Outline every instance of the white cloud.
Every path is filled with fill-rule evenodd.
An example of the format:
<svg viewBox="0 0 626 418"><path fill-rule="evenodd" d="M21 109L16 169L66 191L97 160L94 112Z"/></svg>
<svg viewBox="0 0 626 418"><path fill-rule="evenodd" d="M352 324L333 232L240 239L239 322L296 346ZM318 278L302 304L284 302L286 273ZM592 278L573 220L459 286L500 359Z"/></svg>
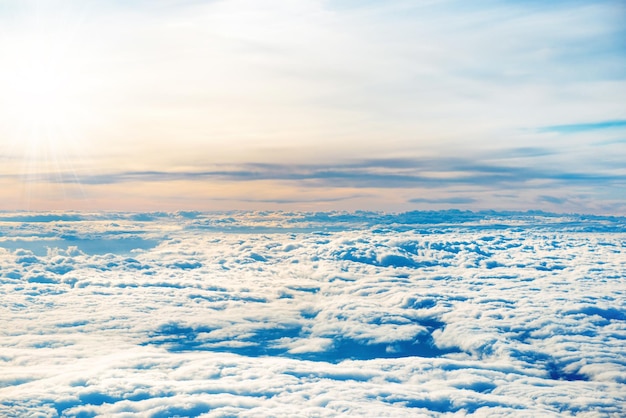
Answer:
<svg viewBox="0 0 626 418"><path fill-rule="evenodd" d="M558 415L564 413L619 414L624 386L624 303L618 291L624 271L622 218L479 214L458 213L388 214L301 214L295 213L181 214L86 214L71 221L50 219L38 223L17 221L14 214L0 214L0 246L7 246L7 236L20 242L54 242L57 246L38 256L11 246L0 252L1 315L5 325L0 328L0 413L9 416L39 414L46 416L92 414L112 416L230 415L249 416L291 415L428 416L462 413ZM139 247L149 239L158 243L132 253L124 239L130 236ZM103 240L109 252L93 251L89 240ZM384 263L389 254L402 256L403 263Z"/></svg>

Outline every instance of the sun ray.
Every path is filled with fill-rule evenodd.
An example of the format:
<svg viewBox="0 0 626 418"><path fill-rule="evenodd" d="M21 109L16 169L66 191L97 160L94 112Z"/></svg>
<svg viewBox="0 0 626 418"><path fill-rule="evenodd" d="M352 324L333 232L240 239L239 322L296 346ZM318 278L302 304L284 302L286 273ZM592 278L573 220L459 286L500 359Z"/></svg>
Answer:
<svg viewBox="0 0 626 418"><path fill-rule="evenodd" d="M0 67L0 135L7 148L6 154L22 162L21 173L23 190L22 197L27 208L32 197L32 190L36 183L46 183L57 190L58 198L62 199L67 187L74 189L79 182L79 169L87 154L88 131L86 127L96 114L89 92L93 90L94 82L85 59L85 46L81 42L74 25L60 25L47 22L36 22L32 31L4 32L0 40L0 46L3 51L3 63Z"/></svg>

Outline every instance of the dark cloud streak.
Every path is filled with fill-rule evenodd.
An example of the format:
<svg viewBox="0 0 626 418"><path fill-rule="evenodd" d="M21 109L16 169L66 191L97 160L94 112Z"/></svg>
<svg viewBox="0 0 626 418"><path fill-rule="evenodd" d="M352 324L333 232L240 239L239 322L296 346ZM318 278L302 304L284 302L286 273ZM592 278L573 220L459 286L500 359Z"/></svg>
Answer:
<svg viewBox="0 0 626 418"><path fill-rule="evenodd" d="M249 182L254 181L273 181L296 182L303 186L310 186L332 188L342 187L363 188L408 188L419 187L432 188L461 185L512 187L516 188L537 187L538 182L562 185L613 186L626 184L626 175L619 172L593 173L561 170L557 167L508 166L501 164L478 163L469 159L442 158L425 160L397 159L365 160L333 165L316 164L302 165L274 164L262 164L254 163L235 166L230 170L221 166L216 170L184 171L132 171L104 174L80 176L79 181L85 185L100 185L136 182L203 181ZM38 180L44 182L66 183L65 175L52 177L42 174L38 176L30 176L29 181Z"/></svg>
<svg viewBox="0 0 626 418"><path fill-rule="evenodd" d="M448 198L436 199L422 198L418 198L410 199L409 202L414 203L442 204L470 204L476 202L476 199L468 197L452 197Z"/></svg>

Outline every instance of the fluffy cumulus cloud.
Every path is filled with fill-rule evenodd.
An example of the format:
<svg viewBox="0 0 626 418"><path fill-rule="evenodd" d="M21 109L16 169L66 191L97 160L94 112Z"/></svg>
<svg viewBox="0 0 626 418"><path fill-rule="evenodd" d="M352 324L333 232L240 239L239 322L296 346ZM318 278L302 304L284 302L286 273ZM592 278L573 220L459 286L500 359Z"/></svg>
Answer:
<svg viewBox="0 0 626 418"><path fill-rule="evenodd" d="M624 410L626 313L624 282L626 276L624 218L549 215L545 213L448 212L378 213L299 213L249 212L210 214L191 212L131 214L120 213L0 214L0 416L128 417L213 416L495 416L618 416Z"/></svg>

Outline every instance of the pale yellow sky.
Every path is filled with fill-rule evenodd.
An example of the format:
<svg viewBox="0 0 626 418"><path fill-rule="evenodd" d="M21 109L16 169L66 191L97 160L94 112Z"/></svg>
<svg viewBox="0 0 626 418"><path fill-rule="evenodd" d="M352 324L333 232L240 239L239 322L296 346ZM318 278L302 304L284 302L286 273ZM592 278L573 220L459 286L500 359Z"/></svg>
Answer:
<svg viewBox="0 0 626 418"><path fill-rule="evenodd" d="M195 209L362 209L399 210L461 207L623 213L626 207L624 159L626 122L626 57L624 46L624 8L616 1L581 4L502 1L478 3L392 0L388 2L243 0L198 1L4 0L0 4L0 177L3 184L0 209L115 209L126 210Z"/></svg>

